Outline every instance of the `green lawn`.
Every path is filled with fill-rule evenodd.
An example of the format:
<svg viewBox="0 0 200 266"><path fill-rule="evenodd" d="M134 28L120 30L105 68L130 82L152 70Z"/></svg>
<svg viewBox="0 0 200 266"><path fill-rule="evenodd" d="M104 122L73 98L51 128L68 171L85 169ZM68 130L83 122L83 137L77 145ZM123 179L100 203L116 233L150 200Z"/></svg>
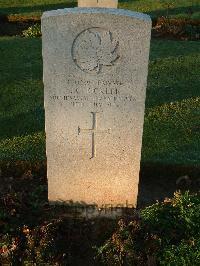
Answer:
<svg viewBox="0 0 200 266"><path fill-rule="evenodd" d="M119 7L136 11L148 13L152 16L167 16L168 14L173 17L173 16L180 17L191 17L194 19L200 19L200 11L199 0L178 0L174 1L170 0L138 0L140 1L132 0L120 0L119 3ZM0 14L16 14L28 16L32 16L35 15L40 16L43 11L61 8L77 6L77 1L73 0L31 0L33 1L27 0L0 0Z"/></svg>
<svg viewBox="0 0 200 266"><path fill-rule="evenodd" d="M179 164L177 163L195 165L200 163L199 155L200 145L200 92L199 87L200 77L199 73L200 65L200 47L198 42L158 40L153 40L151 47L148 87L147 94L142 160L147 161ZM0 103L0 160L4 159L15 160L19 159L26 160L32 159L41 160L45 158L45 145L44 122L43 99L42 70L41 43L41 39L28 39L17 37L1 37L0 40Z"/></svg>

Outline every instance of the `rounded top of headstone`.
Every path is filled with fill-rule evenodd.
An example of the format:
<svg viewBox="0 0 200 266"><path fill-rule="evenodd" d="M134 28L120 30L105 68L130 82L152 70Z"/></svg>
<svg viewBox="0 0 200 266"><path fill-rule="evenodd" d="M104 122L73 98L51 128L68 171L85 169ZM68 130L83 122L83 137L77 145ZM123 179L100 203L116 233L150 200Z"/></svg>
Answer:
<svg viewBox="0 0 200 266"><path fill-rule="evenodd" d="M142 20L148 23L151 23L151 19L149 15L143 13L135 12L129 10L110 8L64 8L66 9L61 9L43 12L42 19L44 19L48 17L60 16L72 14L104 14L121 16L128 17L140 20Z"/></svg>

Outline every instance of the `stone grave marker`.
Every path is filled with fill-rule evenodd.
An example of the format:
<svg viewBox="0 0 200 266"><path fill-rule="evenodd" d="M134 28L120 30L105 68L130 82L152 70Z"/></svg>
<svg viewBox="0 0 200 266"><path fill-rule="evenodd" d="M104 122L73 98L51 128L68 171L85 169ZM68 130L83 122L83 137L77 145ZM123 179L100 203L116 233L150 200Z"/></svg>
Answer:
<svg viewBox="0 0 200 266"><path fill-rule="evenodd" d="M116 207L136 206L137 199L144 116L151 28L151 21L148 15L118 9L90 8L72 8L45 12L42 17L43 52L44 74L46 140L48 180L48 193L50 202L69 202L87 204L97 204L101 209L109 206Z"/></svg>
<svg viewBox="0 0 200 266"><path fill-rule="evenodd" d="M118 0L78 0L78 6L81 7L98 7L113 8L117 8L118 4Z"/></svg>

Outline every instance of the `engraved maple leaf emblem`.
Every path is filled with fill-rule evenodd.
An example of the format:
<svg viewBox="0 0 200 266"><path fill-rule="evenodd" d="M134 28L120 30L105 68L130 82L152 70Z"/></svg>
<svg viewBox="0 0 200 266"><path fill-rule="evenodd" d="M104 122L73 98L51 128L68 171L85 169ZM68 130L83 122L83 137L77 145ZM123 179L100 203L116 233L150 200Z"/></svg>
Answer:
<svg viewBox="0 0 200 266"><path fill-rule="evenodd" d="M74 43L72 51L73 55L72 55L75 62L80 69L88 73L99 73L103 66L112 66L116 62L119 57L118 50L119 43L115 40L113 40L111 32L103 29L97 28L93 28L85 31L78 35Z"/></svg>

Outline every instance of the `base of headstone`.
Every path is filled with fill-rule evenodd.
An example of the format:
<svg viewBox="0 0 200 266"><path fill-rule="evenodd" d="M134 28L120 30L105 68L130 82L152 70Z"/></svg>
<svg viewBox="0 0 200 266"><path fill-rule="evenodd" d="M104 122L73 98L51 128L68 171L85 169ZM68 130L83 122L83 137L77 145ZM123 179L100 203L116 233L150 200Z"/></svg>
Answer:
<svg viewBox="0 0 200 266"><path fill-rule="evenodd" d="M115 219L123 217L133 217L137 214L137 209L132 206L128 207L123 206L125 207L106 205L108 206L104 206L101 208L97 206L93 205L70 205L70 203L64 202L57 202L53 201L48 203L52 206L62 206L63 210L64 216L68 217L88 219L101 218Z"/></svg>

